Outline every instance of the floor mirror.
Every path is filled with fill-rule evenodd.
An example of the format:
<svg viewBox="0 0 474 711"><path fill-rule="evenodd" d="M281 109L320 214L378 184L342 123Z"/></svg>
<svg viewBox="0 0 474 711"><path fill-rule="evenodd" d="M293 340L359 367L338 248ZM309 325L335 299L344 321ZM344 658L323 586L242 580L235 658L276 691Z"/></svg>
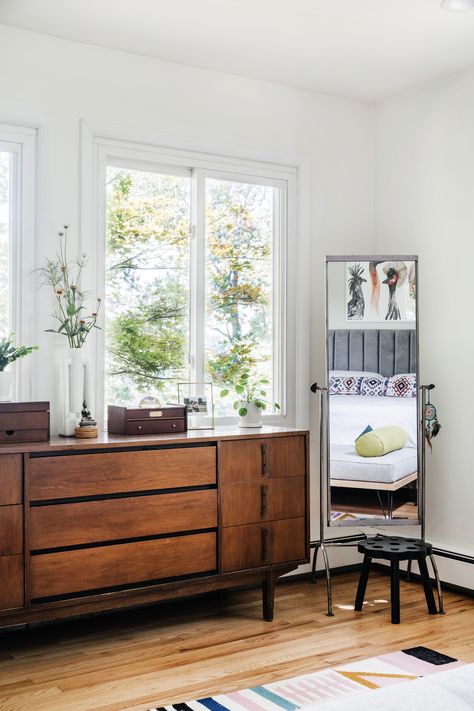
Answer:
<svg viewBox="0 0 474 711"><path fill-rule="evenodd" d="M412 256L328 257L326 262L327 324L326 338L327 394L327 526L415 525L420 523L420 500L422 483L419 476L418 377L417 260Z"/></svg>
<svg viewBox="0 0 474 711"><path fill-rule="evenodd" d="M327 256L325 278L326 306L326 379L324 385L313 384L310 389L320 397L320 536L313 559L313 582L315 578L317 555L321 550L326 571L328 594L328 615L332 615L332 599L329 561L326 549L328 545L353 545L359 529L359 539L368 527L383 528L393 526L419 525L424 539L424 440L421 436L421 420L422 400L431 386L419 386L419 352L417 291L418 287L418 260L416 256L394 255L372 256ZM329 537L326 532L328 528L348 528L347 534Z"/></svg>

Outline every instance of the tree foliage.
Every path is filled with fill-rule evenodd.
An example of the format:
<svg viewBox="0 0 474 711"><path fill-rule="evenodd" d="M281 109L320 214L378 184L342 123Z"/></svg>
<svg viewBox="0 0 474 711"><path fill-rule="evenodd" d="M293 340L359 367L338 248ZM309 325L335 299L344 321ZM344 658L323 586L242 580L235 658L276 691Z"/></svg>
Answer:
<svg viewBox="0 0 474 711"><path fill-rule="evenodd" d="M189 322L190 235L190 183L188 178L111 168L108 172L107 203L107 294L106 317L108 400L118 402L133 399L140 393L158 392L175 397L171 381L188 379L187 371ZM207 374L214 382L224 384L237 380L243 372L252 367L260 367L262 377L268 374L271 351L272 216L273 190L262 186L219 180L208 180L206 194L206 307L205 329Z"/></svg>

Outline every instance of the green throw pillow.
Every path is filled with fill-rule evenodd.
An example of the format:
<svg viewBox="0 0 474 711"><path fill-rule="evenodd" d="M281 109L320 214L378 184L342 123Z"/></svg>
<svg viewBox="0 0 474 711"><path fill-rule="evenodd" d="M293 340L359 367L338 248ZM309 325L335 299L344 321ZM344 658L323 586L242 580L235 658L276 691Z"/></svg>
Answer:
<svg viewBox="0 0 474 711"><path fill-rule="evenodd" d="M376 429L357 438L355 442L355 448L358 455L365 457L377 457L382 456L390 452L401 449L405 446L408 439L408 434L401 428L397 426L388 426Z"/></svg>

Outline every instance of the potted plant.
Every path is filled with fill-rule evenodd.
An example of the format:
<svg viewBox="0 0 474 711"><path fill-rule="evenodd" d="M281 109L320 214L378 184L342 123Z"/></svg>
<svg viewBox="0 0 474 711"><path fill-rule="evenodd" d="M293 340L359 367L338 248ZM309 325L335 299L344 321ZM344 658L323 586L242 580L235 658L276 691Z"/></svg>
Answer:
<svg viewBox="0 0 474 711"><path fill-rule="evenodd" d="M8 336L0 337L0 402L6 402L10 400L10 394L12 378L12 373L6 370L9 364L14 362L19 359L28 355L39 348L35 346L28 347L24 346L15 346L13 339L13 333Z"/></svg>
<svg viewBox="0 0 474 711"><path fill-rule="evenodd" d="M277 402L272 403L266 399L267 395L266 387L269 383L268 379L256 376L252 376L247 372L243 372L235 383L224 389L220 392L221 397L227 397L231 391L235 393L237 397L233 404L233 408L238 412L240 418L239 423L239 427L261 427L262 423L261 419L262 413L269 406L273 406L276 410L280 410L280 406Z"/></svg>

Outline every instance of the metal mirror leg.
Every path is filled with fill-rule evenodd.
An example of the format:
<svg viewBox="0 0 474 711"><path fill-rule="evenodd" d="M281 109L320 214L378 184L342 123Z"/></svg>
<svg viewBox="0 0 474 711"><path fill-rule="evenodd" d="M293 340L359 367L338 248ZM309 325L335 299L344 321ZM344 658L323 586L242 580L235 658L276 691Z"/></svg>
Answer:
<svg viewBox="0 0 474 711"><path fill-rule="evenodd" d="M324 544L325 498L325 432L324 417L325 419L325 394L328 388L323 388L314 383L310 388L313 393L319 393L319 420L320 468L320 537L315 547L312 565L311 581L316 584L316 568L319 549L321 549L326 573L327 597L328 601L327 616L334 616L332 601L332 585L331 574L327 552Z"/></svg>

